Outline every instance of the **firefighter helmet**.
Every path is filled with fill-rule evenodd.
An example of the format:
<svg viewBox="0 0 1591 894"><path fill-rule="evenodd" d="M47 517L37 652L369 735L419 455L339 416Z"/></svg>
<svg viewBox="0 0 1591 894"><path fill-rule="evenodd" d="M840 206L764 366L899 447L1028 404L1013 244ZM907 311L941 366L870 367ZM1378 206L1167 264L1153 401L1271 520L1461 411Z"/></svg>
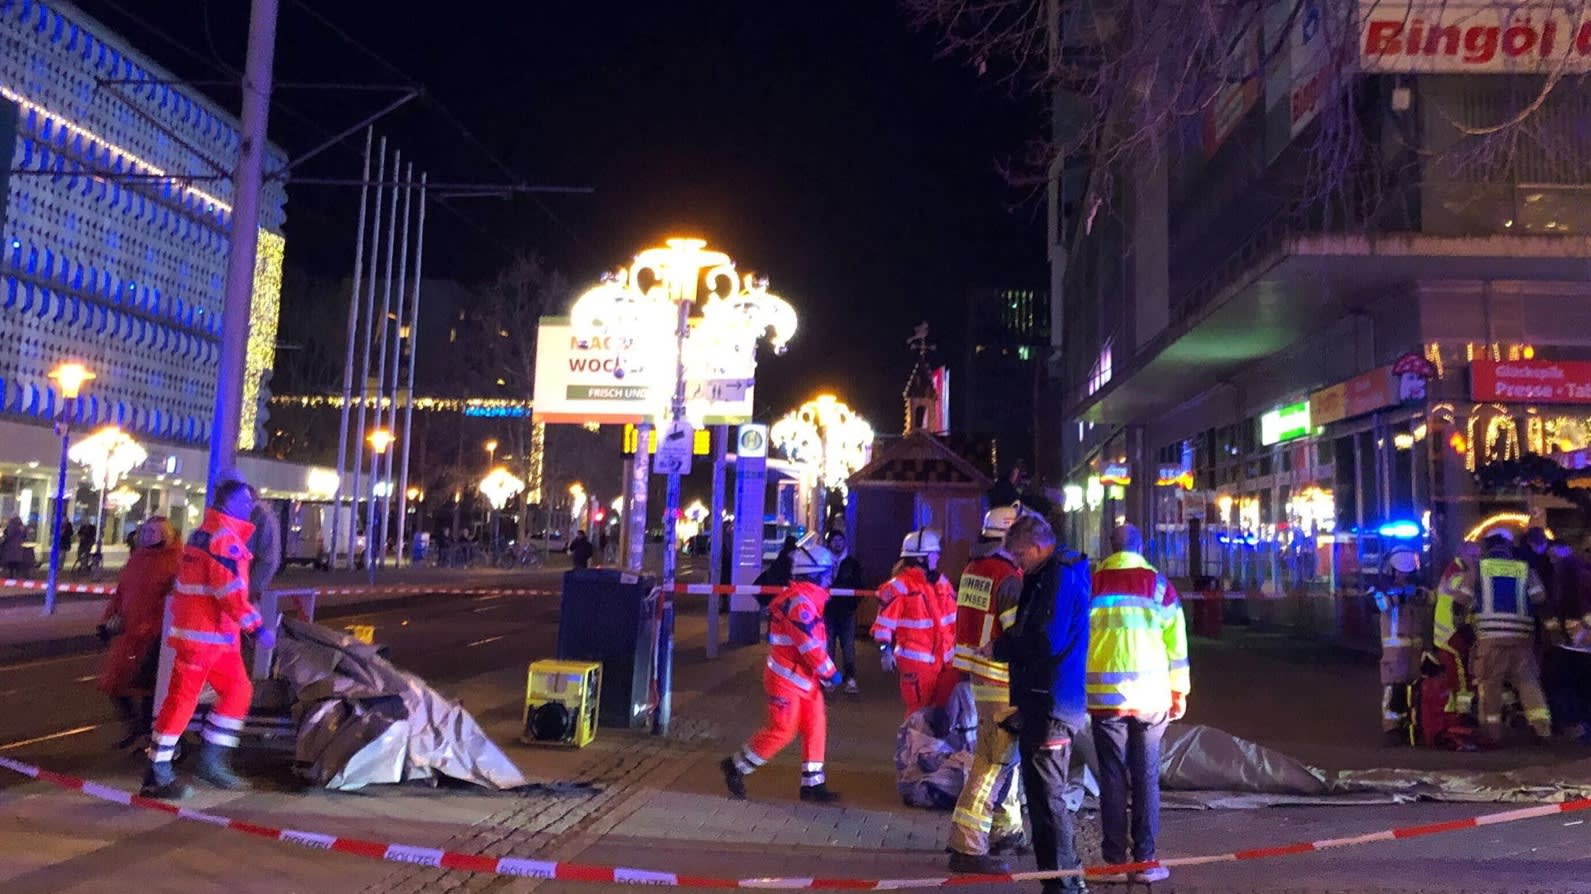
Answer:
<svg viewBox="0 0 1591 894"><path fill-rule="evenodd" d="M921 558L941 552L940 538L938 532L931 529L923 528L908 533L903 540L900 554L901 558Z"/></svg>
<svg viewBox="0 0 1591 894"><path fill-rule="evenodd" d="M1024 513L1020 503L1008 506L998 506L989 510L983 518L981 535L986 538L1003 539L1009 530Z"/></svg>
<svg viewBox="0 0 1591 894"><path fill-rule="evenodd" d="M797 547L791 554L792 563L791 574L798 577L820 575L834 569L837 563L834 554L826 547L813 543Z"/></svg>

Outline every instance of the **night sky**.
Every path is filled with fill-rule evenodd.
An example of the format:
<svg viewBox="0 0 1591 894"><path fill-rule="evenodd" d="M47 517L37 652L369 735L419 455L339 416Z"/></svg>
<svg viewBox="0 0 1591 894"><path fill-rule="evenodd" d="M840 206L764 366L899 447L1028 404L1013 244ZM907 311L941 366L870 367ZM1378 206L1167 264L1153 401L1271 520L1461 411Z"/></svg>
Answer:
<svg viewBox="0 0 1591 894"><path fill-rule="evenodd" d="M759 379L758 415L772 417L820 389L833 388L888 433L900 426L899 394L911 359L903 343L915 321L933 320L945 360L954 363L968 285L1044 285L1043 213L1038 199L1003 181L996 167L1043 127L1039 104L954 59L935 59L935 35L914 31L897 7L885 2L698 2L558 4L506 0L442 3L401 0L344 0L309 4L376 55L334 34L298 0L281 0L276 80L424 85L430 96L383 122L380 129L437 180L592 186L594 195L455 200L430 218L426 275L482 278L518 251L535 251L580 284L668 234L696 234L772 280L772 289L798 307L803 327L786 357L763 362ZM220 78L242 66L247 2L239 0L83 0L78 5L183 78ZM356 190L289 185L288 263L330 277L351 270ZM382 104L381 94L282 90L270 121L273 140L295 155ZM362 136L304 166L310 176L358 177ZM237 109L237 90L206 90L229 109Z"/></svg>

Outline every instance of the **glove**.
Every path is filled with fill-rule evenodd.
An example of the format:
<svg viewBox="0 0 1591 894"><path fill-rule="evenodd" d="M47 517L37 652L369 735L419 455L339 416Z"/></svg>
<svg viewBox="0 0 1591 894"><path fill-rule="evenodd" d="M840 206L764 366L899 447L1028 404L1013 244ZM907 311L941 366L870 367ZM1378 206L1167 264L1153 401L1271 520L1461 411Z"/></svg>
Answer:
<svg viewBox="0 0 1591 894"><path fill-rule="evenodd" d="M262 626L254 632L255 640L257 647L268 649L274 649L277 640L276 631L268 626Z"/></svg>
<svg viewBox="0 0 1591 894"><path fill-rule="evenodd" d="M822 681L823 686L827 691L832 691L838 688L843 682L843 672L837 671L832 676Z"/></svg>
<svg viewBox="0 0 1591 894"><path fill-rule="evenodd" d="M886 645L881 648L881 666L884 672L891 673L896 670L896 659L891 648Z"/></svg>
<svg viewBox="0 0 1591 894"><path fill-rule="evenodd" d="M1173 691L1171 694L1171 707L1168 716L1169 720L1173 721L1177 721L1181 719L1185 716L1187 708L1185 693Z"/></svg>

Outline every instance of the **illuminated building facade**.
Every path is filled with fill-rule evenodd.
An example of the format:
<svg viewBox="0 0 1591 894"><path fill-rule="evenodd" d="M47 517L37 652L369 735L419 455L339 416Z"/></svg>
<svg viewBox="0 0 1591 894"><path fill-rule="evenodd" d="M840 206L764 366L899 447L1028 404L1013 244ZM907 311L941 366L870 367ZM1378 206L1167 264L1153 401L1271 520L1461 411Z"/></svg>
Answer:
<svg viewBox="0 0 1591 894"><path fill-rule="evenodd" d="M1068 539L1093 555L1103 551L1111 525L1125 519L1141 525L1153 560L1173 576L1267 598L1248 603L1267 620L1369 646L1378 634L1365 592L1396 542L1408 542L1439 570L1476 526L1502 512L1547 525L1579 547L1588 520L1570 501L1524 489L1489 487L1473 473L1528 452L1568 459L1591 444L1591 214L1590 90L1577 79L1550 88L1546 71L1474 72L1390 69L1392 62L1362 57L1340 83L1318 67L1334 56L1282 52L1264 78L1237 84L1163 148L1117 164L1110 196L1092 191L1088 159L1072 159L1051 190L1052 338L1063 368L1051 387L1058 450L1044 458L1050 481L1061 481ZM1263 46L1300 46L1322 38L1318 15L1264 22ZM1529 122L1504 151L1479 141L1485 126L1529 111ZM1357 140L1329 159L1322 152L1346 131ZM1431 2L1415 6L1427 22L1448 14ZM1329 12L1336 6L1309 0L1304 8Z"/></svg>
<svg viewBox="0 0 1591 894"><path fill-rule="evenodd" d="M240 144L237 121L68 3L9 0L0 3L0 138L14 148L0 179L4 204L0 238L0 475L0 515L24 514L37 524L56 453L50 426L65 406L46 374L65 360L81 361L98 375L76 404L72 427L81 431L113 423L150 447L150 474L202 479L216 385L232 191L230 177ZM274 363L286 196L281 180L268 178L286 159L274 146L268 150L245 386L241 447L253 447L261 380Z"/></svg>

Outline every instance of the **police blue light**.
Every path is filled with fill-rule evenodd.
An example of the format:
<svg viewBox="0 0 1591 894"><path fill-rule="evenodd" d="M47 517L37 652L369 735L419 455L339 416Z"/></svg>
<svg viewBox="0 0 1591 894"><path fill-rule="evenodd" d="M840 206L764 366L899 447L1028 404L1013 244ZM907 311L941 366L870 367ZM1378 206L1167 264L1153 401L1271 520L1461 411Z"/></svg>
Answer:
<svg viewBox="0 0 1591 894"><path fill-rule="evenodd" d="M1378 532L1382 537L1405 540L1419 538L1423 532L1420 524L1414 521L1403 520L1386 523L1380 526Z"/></svg>

